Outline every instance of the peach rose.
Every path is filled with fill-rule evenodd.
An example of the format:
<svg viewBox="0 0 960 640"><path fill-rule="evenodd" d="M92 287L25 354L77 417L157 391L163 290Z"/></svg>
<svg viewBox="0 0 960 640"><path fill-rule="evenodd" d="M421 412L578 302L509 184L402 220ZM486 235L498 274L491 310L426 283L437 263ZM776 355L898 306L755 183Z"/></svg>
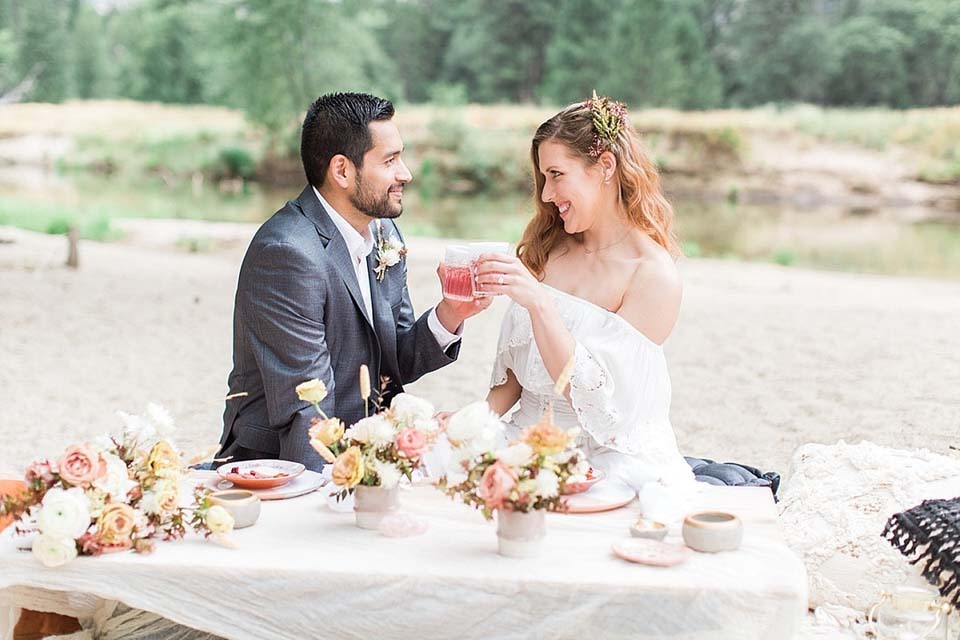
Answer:
<svg viewBox="0 0 960 640"><path fill-rule="evenodd" d="M409 459L416 459L420 457L427 445L427 439L425 434L413 428L405 428L397 435L396 445L398 450L401 455Z"/></svg>
<svg viewBox="0 0 960 640"><path fill-rule="evenodd" d="M107 472L107 465L100 453L88 445L84 444L69 447L57 463L61 478L69 485L81 487L85 489L92 485L93 481L105 476Z"/></svg>
<svg viewBox="0 0 960 640"><path fill-rule="evenodd" d="M333 481L336 485L349 488L358 485L362 480L365 474L365 469L363 457L360 448L356 446L352 446L338 456L333 464L332 477Z"/></svg>
<svg viewBox="0 0 960 640"><path fill-rule="evenodd" d="M311 421L311 425L309 432L310 438L319 440L328 447L339 441L343 436L345 427L343 422L336 418L323 419L315 418Z"/></svg>
<svg viewBox="0 0 960 640"><path fill-rule="evenodd" d="M540 422L526 429L523 433L522 440L527 444L537 453L543 455L550 455L560 453L568 445L570 438L568 434L554 425L548 415Z"/></svg>
<svg viewBox="0 0 960 640"><path fill-rule="evenodd" d="M155 476L166 477L174 477L178 475L180 470L180 458L178 454L168 442L164 440L160 440L153 446L148 455L147 464L150 470Z"/></svg>
<svg viewBox="0 0 960 640"><path fill-rule="evenodd" d="M481 479L479 490L479 495L484 501L486 507L490 509L498 509L502 508L511 491L517 486L518 477L511 469L498 460L485 471Z"/></svg>
<svg viewBox="0 0 960 640"><path fill-rule="evenodd" d="M97 537L103 551L116 551L128 549L133 546L132 534L134 529L136 513L131 506L121 503L111 503L105 507L98 521L97 528Z"/></svg>

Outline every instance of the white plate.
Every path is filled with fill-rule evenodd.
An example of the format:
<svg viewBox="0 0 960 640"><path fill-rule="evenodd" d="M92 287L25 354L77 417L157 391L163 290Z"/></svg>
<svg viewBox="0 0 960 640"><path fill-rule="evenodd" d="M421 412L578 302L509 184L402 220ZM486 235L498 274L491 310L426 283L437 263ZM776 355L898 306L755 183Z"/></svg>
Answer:
<svg viewBox="0 0 960 640"><path fill-rule="evenodd" d="M308 494L322 487L327 482L320 473L309 470L305 470L286 484L279 487L264 489L246 489L256 495L262 500L280 500ZM217 476L213 476L205 481L206 486L216 491L237 488L234 484Z"/></svg>
<svg viewBox="0 0 960 640"><path fill-rule="evenodd" d="M619 480L601 480L584 492L572 495L564 496L568 508L567 513L590 513L607 511L623 507L632 502L636 495L636 491Z"/></svg>

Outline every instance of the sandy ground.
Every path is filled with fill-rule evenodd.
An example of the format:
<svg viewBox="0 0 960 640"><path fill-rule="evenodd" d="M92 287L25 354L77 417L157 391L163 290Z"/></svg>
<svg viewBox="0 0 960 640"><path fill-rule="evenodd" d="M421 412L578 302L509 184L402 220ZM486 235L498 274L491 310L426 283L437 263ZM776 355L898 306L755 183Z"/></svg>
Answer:
<svg viewBox="0 0 960 640"><path fill-rule="evenodd" d="M802 443L871 440L887 446L922 447L956 455L960 438L960 283L818 272L758 264L691 259L682 264L686 292L681 319L667 346L674 389L672 420L684 454L743 462L785 472L793 449ZM151 400L164 404L178 417L180 447L191 453L217 442L230 357L232 304L238 267L253 226L203 223L185 230L177 221L130 221L127 241L117 244L83 243L79 271L64 269L65 239L0 227L0 439L0 476L19 473L34 456L58 454L66 444L119 428L114 410L138 412ZM485 395L505 301L498 301L490 310L467 322L460 361L411 385L408 389L433 401L440 408L455 408ZM440 295L434 271L444 240L409 238L411 286L415 307L425 311ZM180 235L194 237L203 230L214 242L212 251L192 255L174 247Z"/></svg>
<svg viewBox="0 0 960 640"><path fill-rule="evenodd" d="M870 440L886 446L923 447L956 456L960 440L960 283L818 272L758 264L693 259L682 264L686 292L681 320L667 347L674 389L672 419L684 454L739 461L785 473L793 450L802 443ZM0 227L0 472L0 476L18 476L33 457L59 455L65 445L120 429L114 411L140 412L150 400L166 405L179 420L178 445L191 454L218 442L225 381L230 368L231 318L236 278L243 251L256 226L172 221L118 221L128 236L121 244L82 243L80 270L64 268L65 239ZM505 301L499 300L489 311L467 322L460 361L408 387L443 408L452 409L485 395ZM440 297L434 269L445 241L408 238L412 296L417 310L425 310ZM204 236L210 239L212 250L194 255L176 248L177 238ZM819 625L808 615L799 635L805 638L849 637Z"/></svg>

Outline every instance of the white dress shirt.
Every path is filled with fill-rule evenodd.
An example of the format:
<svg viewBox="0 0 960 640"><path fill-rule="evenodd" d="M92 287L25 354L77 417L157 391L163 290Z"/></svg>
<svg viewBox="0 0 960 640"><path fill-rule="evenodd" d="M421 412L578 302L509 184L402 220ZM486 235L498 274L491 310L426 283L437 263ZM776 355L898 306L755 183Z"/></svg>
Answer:
<svg viewBox="0 0 960 640"><path fill-rule="evenodd" d="M313 190L319 201L327 212L342 236L347 246L359 284L363 302L369 318L373 318L371 295L370 271L366 259L374 247L374 240L368 226L364 234L360 233L339 214L323 197L314 186ZM461 326L456 334L449 332L438 319L435 306L428 317L428 326L443 351L460 339Z"/></svg>

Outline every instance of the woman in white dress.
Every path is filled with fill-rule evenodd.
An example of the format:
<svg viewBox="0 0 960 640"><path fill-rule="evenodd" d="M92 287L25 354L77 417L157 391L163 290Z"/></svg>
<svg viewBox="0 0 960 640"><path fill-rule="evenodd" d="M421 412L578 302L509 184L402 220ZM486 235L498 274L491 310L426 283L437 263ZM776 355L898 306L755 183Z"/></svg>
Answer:
<svg viewBox="0 0 960 640"><path fill-rule="evenodd" d="M565 108L538 127L531 150L536 186L536 211L517 248L519 258L492 254L483 256L478 265L477 283L487 293L508 296L512 301L502 325L488 404L501 417L520 402L507 424L516 430L536 422L551 403L557 425L582 427L580 445L593 466L637 489L650 482L686 490L693 486L693 473L679 452L669 418L671 386L662 346L678 319L683 285L674 260L681 254L673 228L673 210L661 192L658 173L628 121L624 105L597 97ZM575 363L564 396L555 395L554 384L572 358Z"/></svg>

